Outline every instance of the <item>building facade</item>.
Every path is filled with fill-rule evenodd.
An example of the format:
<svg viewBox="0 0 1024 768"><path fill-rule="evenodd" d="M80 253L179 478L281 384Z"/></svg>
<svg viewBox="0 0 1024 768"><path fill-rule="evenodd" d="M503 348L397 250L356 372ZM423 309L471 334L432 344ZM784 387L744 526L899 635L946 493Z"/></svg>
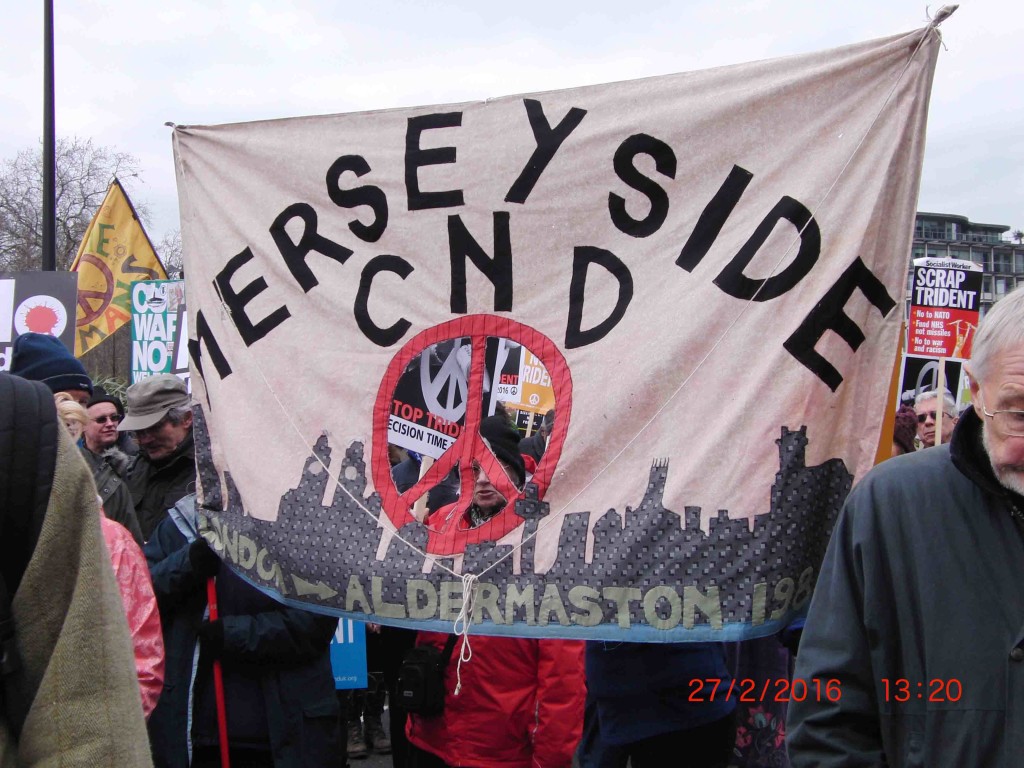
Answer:
<svg viewBox="0 0 1024 768"><path fill-rule="evenodd" d="M923 257L953 258L972 261L983 266L983 283L980 309L983 316L991 305L1018 286L1024 284L1024 244L1014 241L1009 226L975 223L963 216L923 212L917 212L910 260ZM908 306L911 282L908 276Z"/></svg>

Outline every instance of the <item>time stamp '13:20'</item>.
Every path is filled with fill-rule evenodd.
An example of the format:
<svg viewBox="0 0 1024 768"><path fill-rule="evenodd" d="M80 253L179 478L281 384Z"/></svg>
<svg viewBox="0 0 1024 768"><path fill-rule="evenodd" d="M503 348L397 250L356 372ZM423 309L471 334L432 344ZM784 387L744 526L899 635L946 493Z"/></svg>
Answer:
<svg viewBox="0 0 1024 768"><path fill-rule="evenodd" d="M917 681L904 678L880 678L884 702L895 702L902 703L914 700L932 703L937 702L956 702L960 700L963 694L961 681L956 678L934 678L927 681Z"/></svg>

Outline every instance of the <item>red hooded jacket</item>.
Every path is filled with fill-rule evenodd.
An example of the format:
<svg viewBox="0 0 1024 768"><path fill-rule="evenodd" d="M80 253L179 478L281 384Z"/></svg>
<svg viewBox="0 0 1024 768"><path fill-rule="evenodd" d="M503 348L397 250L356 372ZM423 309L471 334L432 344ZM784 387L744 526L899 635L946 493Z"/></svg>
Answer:
<svg viewBox="0 0 1024 768"><path fill-rule="evenodd" d="M471 658L459 666L459 657L465 638L458 639L447 669L445 711L435 718L410 715L406 734L413 744L440 757L449 766L473 768L568 768L581 735L585 696L584 641L473 636L469 639ZM447 635L421 632L416 642L443 649ZM462 678L459 696L454 694L460 673Z"/></svg>
<svg viewBox="0 0 1024 768"><path fill-rule="evenodd" d="M155 707L163 688L164 674L164 651L160 617L147 563L141 550L129 531L122 525L107 518L101 514L102 531L120 591L132 639L144 714L147 719Z"/></svg>

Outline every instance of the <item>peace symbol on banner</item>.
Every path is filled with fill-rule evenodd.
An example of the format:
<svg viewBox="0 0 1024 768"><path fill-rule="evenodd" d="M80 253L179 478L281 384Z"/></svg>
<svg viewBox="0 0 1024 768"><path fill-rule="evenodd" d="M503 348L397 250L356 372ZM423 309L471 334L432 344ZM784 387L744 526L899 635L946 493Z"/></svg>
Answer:
<svg viewBox="0 0 1024 768"><path fill-rule="evenodd" d="M112 299L115 286L115 279L110 269L105 262L92 254L86 253L82 255L78 271L84 273L81 264L87 264L95 268L102 278L102 287L98 290L81 286L78 291L78 303L80 314L76 324L79 327L88 326L101 317Z"/></svg>
<svg viewBox="0 0 1024 768"><path fill-rule="evenodd" d="M373 415L372 469L374 485L381 497L382 508L396 528L416 521L410 511L417 500L457 468L460 480L461 495L455 505L439 510L429 518L427 552L434 555L449 556L464 552L467 544L498 540L524 522L514 511L515 501L522 497L478 432L483 412L486 371L486 344L488 338L505 338L520 344L541 360L550 374L558 413L545 453L532 478L541 499L546 493L561 453L571 416L572 398L572 380L567 363L555 344L541 333L519 322L491 315L472 315L444 323L417 334L393 358L380 385ZM400 494L392 481L388 450L388 423L394 391L403 373L414 358L438 343L460 338L469 340L470 361L465 394L465 423L460 436L433 464L413 487ZM472 501L474 486L473 462L486 472L495 487L508 501L503 510L481 526L469 529L462 516Z"/></svg>
<svg viewBox="0 0 1024 768"><path fill-rule="evenodd" d="M435 376L431 377L429 365L420 365L420 380L422 396L430 412L450 422L456 422L464 415L466 408L466 390L467 384L460 361L466 347L456 344L445 358L440 369ZM442 393L446 393L445 402L441 403Z"/></svg>

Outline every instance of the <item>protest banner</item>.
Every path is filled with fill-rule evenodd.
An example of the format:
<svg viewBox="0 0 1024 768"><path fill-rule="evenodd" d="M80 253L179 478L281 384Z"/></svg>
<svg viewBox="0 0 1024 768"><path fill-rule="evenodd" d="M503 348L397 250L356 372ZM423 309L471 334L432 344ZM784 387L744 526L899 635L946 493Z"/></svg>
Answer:
<svg viewBox="0 0 1024 768"><path fill-rule="evenodd" d="M45 272L19 272L0 274L0 371L8 371L11 366L14 340L23 333L30 332L47 334L58 337L70 351L74 349L74 315L77 284L77 276L69 273Z"/></svg>
<svg viewBox="0 0 1024 768"><path fill-rule="evenodd" d="M461 433L465 419L469 349L460 338L440 344L433 345L427 353L413 361L400 377L395 387L388 419L388 442L422 455L438 458L452 445Z"/></svg>
<svg viewBox="0 0 1024 768"><path fill-rule="evenodd" d="M167 275L125 191L116 177L109 187L103 202L88 227L71 268L72 272L78 272L78 302L76 318L76 354L80 357L129 321L131 312L129 292L131 283L137 280L167 279Z"/></svg>
<svg viewBox="0 0 1024 768"><path fill-rule="evenodd" d="M332 669L336 689L361 689L367 687L368 680L366 638L366 624L359 622L355 622L350 619L340 619L334 636L331 641L329 650Z"/></svg>
<svg viewBox="0 0 1024 768"><path fill-rule="evenodd" d="M512 411L518 427L528 435L539 422L534 416L544 414L555 407L555 399L550 377L542 361L522 346L501 341L492 376L494 380L494 399L503 403Z"/></svg>
<svg viewBox="0 0 1024 768"><path fill-rule="evenodd" d="M906 355L903 361L900 390L901 396L901 404L913 405L914 399L921 393L942 388L953 396L960 411L970 403L969 383L964 366L965 361L951 358L936 358Z"/></svg>
<svg viewBox="0 0 1024 768"><path fill-rule="evenodd" d="M131 287L132 355L132 384L152 375L162 373L173 373L190 385L190 375L188 355L188 318L186 310L185 289L184 280L135 281Z"/></svg>
<svg viewBox="0 0 1024 768"><path fill-rule="evenodd" d="M891 363L896 355L931 81L941 41L932 28L824 52L705 71L470 103L215 126L178 126L173 132L188 286L199 492L207 535L229 565L283 599L352 618L447 631L464 610L475 633L623 640L731 640L774 633L806 607L831 527L853 481L871 467L883 423ZM478 432L504 368L486 359L505 339L541 362L559 415L531 483L517 489ZM458 434L414 486L400 493L392 480L387 448L394 416L427 427L427 412L458 425ZM470 517L475 467L485 470L508 504L475 528ZM460 498L419 523L410 511L429 488L453 471L461 482ZM425 371L437 395L426 409L395 393Z"/></svg>
<svg viewBox="0 0 1024 768"><path fill-rule="evenodd" d="M460 435L464 424L471 349L467 339L458 339L431 346L429 353L415 358L401 376L395 388L388 424L388 442L435 459L440 457ZM519 428L529 433L531 415L544 413L554 407L554 396L549 377L541 361L520 345L505 339L487 339L483 385L484 400L489 403L487 414L494 414L497 401L528 417L520 420Z"/></svg>
<svg viewBox="0 0 1024 768"><path fill-rule="evenodd" d="M908 345L908 354L930 357L949 357L959 359L969 359L972 339L979 321L982 267L970 261L944 258L923 257L913 260L913 270Z"/></svg>
<svg viewBox="0 0 1024 768"><path fill-rule="evenodd" d="M970 358L971 343L979 321L982 280L982 266L970 261L944 258L924 257L914 260L907 348L908 354L938 359L933 389L944 392L951 389L956 393L958 384L962 391L969 391L960 380L946 381L946 359L965 360ZM936 445L941 438L944 413L940 408L937 412Z"/></svg>

